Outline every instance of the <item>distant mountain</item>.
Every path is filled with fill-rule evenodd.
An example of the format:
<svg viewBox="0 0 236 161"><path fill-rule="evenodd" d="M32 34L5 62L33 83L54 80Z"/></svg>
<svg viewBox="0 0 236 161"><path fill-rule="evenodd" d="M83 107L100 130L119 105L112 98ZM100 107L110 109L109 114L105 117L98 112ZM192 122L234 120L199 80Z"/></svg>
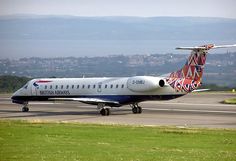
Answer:
<svg viewBox="0 0 236 161"><path fill-rule="evenodd" d="M48 16L26 15L17 15L13 16L0 16L0 39L5 40L5 39L16 40L90 40L236 40L236 19L214 18L190 17L153 17L149 18L137 17L84 17L62 16Z"/></svg>
<svg viewBox="0 0 236 161"><path fill-rule="evenodd" d="M6 58L41 57L90 56L102 56L122 54L127 55L139 54L174 53L179 53L174 49L178 46L189 46L202 45L207 43L224 44L236 44L236 19L214 18L186 17L153 17L149 18L139 17L84 17L62 16L19 15L13 15L11 16L0 16L0 58ZM222 49L216 51L220 53L227 52ZM230 51L236 51L233 47Z"/></svg>

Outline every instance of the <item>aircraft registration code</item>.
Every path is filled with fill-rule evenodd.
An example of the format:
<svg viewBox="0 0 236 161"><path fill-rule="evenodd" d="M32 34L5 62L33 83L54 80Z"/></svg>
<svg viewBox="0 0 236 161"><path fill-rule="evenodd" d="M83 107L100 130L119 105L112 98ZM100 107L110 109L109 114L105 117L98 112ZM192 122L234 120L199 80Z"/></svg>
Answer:
<svg viewBox="0 0 236 161"><path fill-rule="evenodd" d="M133 79L132 84L145 84L145 81L143 80L134 80Z"/></svg>

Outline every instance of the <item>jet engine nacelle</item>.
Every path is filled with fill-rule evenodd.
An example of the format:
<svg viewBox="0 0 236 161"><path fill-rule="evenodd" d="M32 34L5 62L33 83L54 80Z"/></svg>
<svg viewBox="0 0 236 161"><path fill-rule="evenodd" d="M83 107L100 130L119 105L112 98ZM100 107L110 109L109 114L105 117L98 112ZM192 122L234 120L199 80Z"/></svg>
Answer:
<svg viewBox="0 0 236 161"><path fill-rule="evenodd" d="M132 77L127 80L127 88L131 90L131 91L138 92L145 92L154 90L158 88L164 87L165 83L165 80L161 78L156 77L140 76L134 76L136 77Z"/></svg>

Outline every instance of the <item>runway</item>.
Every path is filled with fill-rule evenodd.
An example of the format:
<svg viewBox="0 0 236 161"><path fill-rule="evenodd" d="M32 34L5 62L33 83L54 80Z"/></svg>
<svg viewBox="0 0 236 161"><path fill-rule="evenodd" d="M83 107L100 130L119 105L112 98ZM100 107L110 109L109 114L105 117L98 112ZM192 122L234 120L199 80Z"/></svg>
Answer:
<svg viewBox="0 0 236 161"><path fill-rule="evenodd" d="M8 95L0 95L0 119L10 119L38 121L74 122L87 123L117 124L134 125L157 126L176 126L181 128L188 127L197 127L220 128L236 128L236 105L231 105L221 104L220 102L227 98L236 98L236 93L194 93L169 101L151 101L140 103L143 109L143 114L132 114L130 106L125 106L118 108L111 108L111 116L101 116L97 110L96 106L88 105L77 102L31 102L29 106L30 110L29 112L21 112L21 105L11 103L10 96Z"/></svg>

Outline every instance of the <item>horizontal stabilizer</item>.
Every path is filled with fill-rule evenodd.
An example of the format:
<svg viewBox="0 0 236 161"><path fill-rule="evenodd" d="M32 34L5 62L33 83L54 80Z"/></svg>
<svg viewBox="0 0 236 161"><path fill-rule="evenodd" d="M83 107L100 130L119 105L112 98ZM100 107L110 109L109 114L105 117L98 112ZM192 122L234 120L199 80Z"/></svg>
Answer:
<svg viewBox="0 0 236 161"><path fill-rule="evenodd" d="M211 89L197 89L195 90L191 91L193 92L200 92L209 91Z"/></svg>
<svg viewBox="0 0 236 161"><path fill-rule="evenodd" d="M178 47L175 49L186 50L207 50L219 48L223 48L236 47L236 44L230 45L219 45L217 46L213 44L209 44L207 45L200 46L190 47Z"/></svg>
<svg viewBox="0 0 236 161"><path fill-rule="evenodd" d="M214 46L213 49L218 48L223 48L236 47L236 44L232 45L224 45Z"/></svg>

